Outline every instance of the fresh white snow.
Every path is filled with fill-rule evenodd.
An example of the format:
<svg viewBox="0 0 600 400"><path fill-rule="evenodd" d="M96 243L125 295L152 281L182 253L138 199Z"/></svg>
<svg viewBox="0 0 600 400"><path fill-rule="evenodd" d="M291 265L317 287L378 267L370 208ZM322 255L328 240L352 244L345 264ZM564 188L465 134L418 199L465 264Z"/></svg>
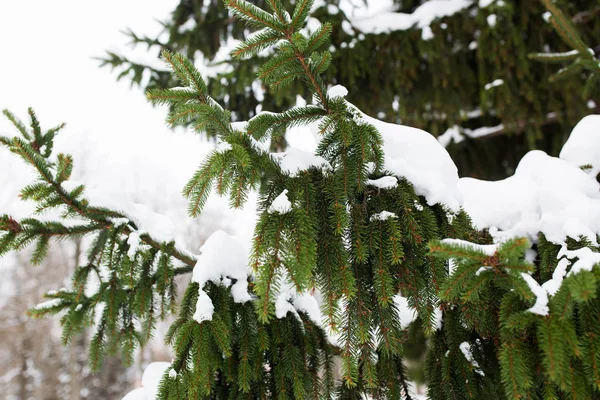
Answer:
<svg viewBox="0 0 600 400"><path fill-rule="evenodd" d="M332 169L328 161L321 157L316 155L312 152L305 151L294 147L290 147L285 152L275 153L271 153L271 157L277 162L282 170L291 176L296 176L303 171L305 171L312 167L319 168L325 172Z"/></svg>
<svg viewBox="0 0 600 400"><path fill-rule="evenodd" d="M600 172L600 115L590 115L583 118L575 127L561 150L559 157L571 163L577 167L581 167L589 164L592 168L585 171L594 177Z"/></svg>
<svg viewBox="0 0 600 400"><path fill-rule="evenodd" d="M387 211L382 211L382 212L375 214L372 215L370 219L372 221L383 221L387 220L391 218L397 218L397 214Z"/></svg>
<svg viewBox="0 0 600 400"><path fill-rule="evenodd" d="M171 366L171 363L167 362L153 362L146 367L142 376L142 387L134 389L124 396L122 400L155 400L158 392L158 387L162 377ZM171 369L169 372L169 377L172 377L171 372L176 372Z"/></svg>
<svg viewBox="0 0 600 400"><path fill-rule="evenodd" d="M214 308L212 301L203 289L204 285L210 281L219 284L229 284L233 278L236 282L231 285L231 290L234 301L240 303L252 300L248 290L248 278L250 274L248 268L248 252L246 247L236 238L219 229L211 235L200 249L201 253L193 270L192 281L199 284L199 292L194 319L199 322L212 319Z"/></svg>
<svg viewBox="0 0 600 400"><path fill-rule="evenodd" d="M530 308L528 310L529 312L543 316L547 316L549 312L548 303L548 292L530 275L525 273L521 273L522 278L523 278L536 298L535 304Z"/></svg>
<svg viewBox="0 0 600 400"><path fill-rule="evenodd" d="M463 354L468 362L474 367L476 373L480 374L481 376L485 375L483 371L481 370L479 365L472 355L471 346L468 342L462 342L459 346L460 349Z"/></svg>
<svg viewBox="0 0 600 400"><path fill-rule="evenodd" d="M370 179L366 181L367 185L373 186L378 188L381 189L391 189L397 187L398 183L398 179L394 176L385 176L380 178L372 180Z"/></svg>
<svg viewBox="0 0 600 400"><path fill-rule="evenodd" d="M352 25L362 32L376 34L400 30L407 30L416 27L420 29L428 28L434 20L452 15L465 9L473 4L473 0L431 0L421 5L410 14L387 11L383 11L379 13L366 17L362 18L351 19Z"/></svg>
<svg viewBox="0 0 600 400"><path fill-rule="evenodd" d="M292 205L287 196L288 190L284 189L273 201L267 211L272 214L275 213L284 214L290 212L292 209Z"/></svg>

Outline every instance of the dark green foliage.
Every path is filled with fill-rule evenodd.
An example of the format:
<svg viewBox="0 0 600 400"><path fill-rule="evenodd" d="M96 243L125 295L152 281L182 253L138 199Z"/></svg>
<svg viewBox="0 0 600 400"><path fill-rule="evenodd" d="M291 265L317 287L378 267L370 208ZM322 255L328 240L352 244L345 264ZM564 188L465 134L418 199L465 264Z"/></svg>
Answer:
<svg viewBox="0 0 600 400"><path fill-rule="evenodd" d="M431 351L439 361L435 363L430 358L428 368L430 376L437 381L448 379L464 382L464 378L457 369L449 369L447 379L436 370L444 361L443 352L453 352L459 342L475 337L480 349L472 354L485 373L485 379L494 379L489 384L499 389L503 387L506 398L558 398L562 399L597 398L599 394L595 360L594 327L587 324L597 319L599 309L595 308L597 287L595 277L597 270L567 275L558 292L549 299L547 315L534 313L528 310L535 303L535 297L522 277L521 273L530 273L534 276L547 276L540 281L547 281L550 276L542 270L535 270L536 266L524 260L524 252L529 246L525 240L519 239L505 242L492 256L468 245L434 242L431 246L434 255L452 259L457 267L440 292L442 300L451 302L460 313L451 312L461 321L456 329L448 329L448 314L444 315L446 337L434 335ZM537 248L542 260L541 265L553 271L558 261L556 257L560 247L540 237ZM436 384L430 387L431 397L448 396L447 389ZM590 245L584 241L570 240L569 251Z"/></svg>

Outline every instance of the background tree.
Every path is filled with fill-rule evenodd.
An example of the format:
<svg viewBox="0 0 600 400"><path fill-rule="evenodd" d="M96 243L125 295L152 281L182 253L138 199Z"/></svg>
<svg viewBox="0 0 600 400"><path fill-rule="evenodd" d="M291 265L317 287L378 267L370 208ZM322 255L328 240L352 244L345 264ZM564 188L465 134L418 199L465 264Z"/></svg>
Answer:
<svg viewBox="0 0 600 400"><path fill-rule="evenodd" d="M375 17L353 17L353 8L364 8L364 3L341 0L327 0L320 3L313 15L318 21L331 23L334 28L326 47L332 51L331 67L326 73L325 79L332 84L339 82L356 89L348 99L366 113L388 121L422 128L437 136L447 132L443 143L465 139L459 144L449 144L449 150L463 176L497 179L510 175L525 152L536 147L556 156L576 121L597 109L599 88L581 93L587 76L575 73L551 79L555 68L529 59L528 54L535 52L562 52L572 50L556 33L541 2L509 0L389 1L392 11L384 10ZM234 111L234 119L246 120L260 110L281 111L295 104L297 95L310 96L308 90L297 84L276 92L258 83L255 78L258 67L265 61L259 57L246 60L229 59L234 39L246 39L254 28L235 25L236 17L228 13L220 0L182 0L164 23L165 33L154 39L128 31L128 36L134 46L148 45L148 51L157 57L162 49L183 53L198 65L215 64L208 74L209 93L219 102ZM128 60L126 55L107 53L102 63L119 69L119 78L126 77L146 89L172 87L175 83L166 70ZM576 26L584 42L597 52L600 33L600 7L595 0L560 1L554 2ZM379 17L389 14L390 26ZM259 0L255 4L264 7L265 1ZM381 3L367 2L372 7Z"/></svg>

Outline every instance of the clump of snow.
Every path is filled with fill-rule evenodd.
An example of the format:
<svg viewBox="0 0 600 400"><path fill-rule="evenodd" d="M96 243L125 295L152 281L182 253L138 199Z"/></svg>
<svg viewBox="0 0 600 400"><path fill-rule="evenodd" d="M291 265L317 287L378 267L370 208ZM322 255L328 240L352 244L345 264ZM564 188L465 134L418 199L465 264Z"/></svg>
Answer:
<svg viewBox="0 0 600 400"><path fill-rule="evenodd" d="M422 35L421 33L422 40L427 41L433 39L434 35L432 30L430 26L429 25L422 28Z"/></svg>
<svg viewBox="0 0 600 400"><path fill-rule="evenodd" d="M563 279L566 274L567 267L570 265L570 261L566 258L562 258L559 262L557 266L554 271L551 279L542 284L542 286L546 291L549 295L553 296L557 293L560 288L562 284Z"/></svg>
<svg viewBox="0 0 600 400"><path fill-rule="evenodd" d="M491 267L487 267L483 266L476 271L475 275L478 276L482 273L491 270Z"/></svg>
<svg viewBox="0 0 600 400"><path fill-rule="evenodd" d="M60 305L63 303L63 299L59 298L53 298L55 299L50 299L38 304L37 305L33 307L33 309L38 310L43 310L52 308Z"/></svg>
<svg viewBox="0 0 600 400"><path fill-rule="evenodd" d="M332 168L329 162L324 158L314 154L314 153L298 149L299 148L290 147L285 152L275 153L271 153L271 157L277 162L282 170L283 171L293 177L297 176L300 172L305 171L312 167L320 168L324 172L330 171Z"/></svg>
<svg viewBox="0 0 600 400"><path fill-rule="evenodd" d="M480 8L485 8L492 4L496 0L479 0L479 2L478 4Z"/></svg>
<svg viewBox="0 0 600 400"><path fill-rule="evenodd" d="M567 276L574 274L576 274L581 271L591 271L594 266L600 263L600 253L593 252L590 248L584 248L576 250L570 251L565 251L566 255L568 259L578 258L578 260L574 262Z"/></svg>
<svg viewBox="0 0 600 400"><path fill-rule="evenodd" d="M348 93L348 91L344 86L340 85L335 85L328 90L327 95L332 98L339 97L345 97Z"/></svg>
<svg viewBox="0 0 600 400"><path fill-rule="evenodd" d="M382 211L382 212L372 215L370 218L371 221L384 221L391 218L397 218L397 214L387 211Z"/></svg>
<svg viewBox="0 0 600 400"><path fill-rule="evenodd" d="M474 368L476 373L480 374L481 376L485 376L484 372L481 370L479 365L472 355L471 346L468 342L462 342L459 346L460 349L466 359Z"/></svg>
<svg viewBox="0 0 600 400"><path fill-rule="evenodd" d="M522 277L528 285L533 294L537 297L534 305L528 309L529 312L543 316L547 316L549 312L548 303L548 292L530 275L525 273L521 273Z"/></svg>
<svg viewBox="0 0 600 400"><path fill-rule="evenodd" d="M487 91L493 88L500 86L504 84L504 80L500 79L495 79L495 80L485 85L484 88Z"/></svg>
<svg viewBox="0 0 600 400"><path fill-rule="evenodd" d="M138 232L134 231L132 232L131 232L127 240L127 244L129 245L129 249L128 250L127 255L130 260L133 260L140 247L141 243L141 240Z"/></svg>
<svg viewBox="0 0 600 400"><path fill-rule="evenodd" d="M541 151L531 151L525 155L519 164L513 176L499 181L491 182L468 178L459 179L458 187L464 198L463 206L478 229L493 228L493 233L497 240L513 237L527 237L535 242L539 232L544 233L547 239L558 244L563 243L567 237L577 238L581 235L588 238L592 243L596 243L596 234L600 232L600 195L597 182L576 166L566 161L548 155Z"/></svg>
<svg viewBox="0 0 600 400"><path fill-rule="evenodd" d="M211 235L200 249L201 253L193 270L192 281L199 283L199 292L194 319L199 322L212 319L214 308L212 301L203 289L204 285L209 281L219 284L229 284L233 278L236 282L231 287L232 296L235 302L242 303L252 299L248 291L248 277L249 273L247 268L248 258L247 250L239 240L220 230Z"/></svg>
<svg viewBox="0 0 600 400"><path fill-rule="evenodd" d="M345 20L343 21L342 22L342 26L341 24L342 29L347 35L354 36L354 31L352 25L349 21Z"/></svg>
<svg viewBox="0 0 600 400"><path fill-rule="evenodd" d="M450 16L465 9L473 4L473 0L431 0L419 6L411 14L386 11L381 12L367 17L351 19L352 25L364 33L368 33L377 34L400 30L407 30L415 27L421 29L429 27L434 20L440 18Z"/></svg>
<svg viewBox="0 0 600 400"><path fill-rule="evenodd" d="M424 207L415 199L414 202L414 206L417 211L423 211Z"/></svg>
<svg viewBox="0 0 600 400"><path fill-rule="evenodd" d="M496 26L497 22L497 18L496 14L491 14L487 16L487 21L488 25L492 28Z"/></svg>
<svg viewBox="0 0 600 400"><path fill-rule="evenodd" d="M492 256L496 253L497 249L497 245L494 244L490 245L482 245L459 239L444 239L440 242L443 244L453 245L457 245L474 251L479 251L483 253L488 256Z"/></svg>
<svg viewBox="0 0 600 400"><path fill-rule="evenodd" d="M429 206L440 203L445 205L453 211L457 211L462 203L462 197L457 187L459 178L457 168L445 148L429 133L419 129L401 125L387 123L368 116L354 108L360 118L373 125L380 133L384 142L383 148L385 153L385 160L384 167L398 176L404 177L413 184L416 193L425 197Z"/></svg>
<svg viewBox="0 0 600 400"><path fill-rule="evenodd" d="M153 362L146 367L142 376L142 387L131 391L121 400L155 400L158 392L158 387L163 375L171 367L171 363L167 362ZM169 377L172 377L170 373L175 371L171 369L169 372Z"/></svg>
<svg viewBox="0 0 600 400"><path fill-rule="evenodd" d="M547 11L542 14L542 18L543 18L545 22L549 22L549 21L552 16L552 14L548 11Z"/></svg>
<svg viewBox="0 0 600 400"><path fill-rule="evenodd" d="M273 201L268 209L269 214L275 213L284 214L290 212L292 209L292 205L287 196L288 190L284 189Z"/></svg>
<svg viewBox="0 0 600 400"><path fill-rule="evenodd" d="M197 23L195 18L191 17L183 24L178 27L179 33L185 33L185 32L194 30L197 27Z"/></svg>
<svg viewBox="0 0 600 400"><path fill-rule="evenodd" d="M116 227L120 227L129 224L129 220L126 218L112 218L110 217L106 219Z"/></svg>
<svg viewBox="0 0 600 400"><path fill-rule="evenodd" d="M455 125L446 130L445 132L437 137L438 142L444 147L448 147L449 144L453 141L456 143L461 143L464 139L464 137L459 126Z"/></svg>
<svg viewBox="0 0 600 400"><path fill-rule="evenodd" d="M230 143L224 141L220 141L217 145L215 149L215 151L219 152L220 153L224 153L232 149L232 147Z"/></svg>
<svg viewBox="0 0 600 400"><path fill-rule="evenodd" d="M279 289L275 298L275 312L277 319L283 319L290 312L299 318L298 311L305 312L316 325L321 326L323 319L318 300L312 291L302 292L298 292L290 280L288 274L283 274L279 279Z"/></svg>
<svg viewBox="0 0 600 400"><path fill-rule="evenodd" d="M397 187L398 183L397 177L393 176L385 176L380 178L372 180L371 179L367 180L366 184L372 186L376 187L380 189L391 189Z"/></svg>
<svg viewBox="0 0 600 400"><path fill-rule="evenodd" d="M593 168L586 171L595 177L600 171L600 115L588 115L581 120L575 127L561 151L559 157L571 163L577 167L589 165Z"/></svg>

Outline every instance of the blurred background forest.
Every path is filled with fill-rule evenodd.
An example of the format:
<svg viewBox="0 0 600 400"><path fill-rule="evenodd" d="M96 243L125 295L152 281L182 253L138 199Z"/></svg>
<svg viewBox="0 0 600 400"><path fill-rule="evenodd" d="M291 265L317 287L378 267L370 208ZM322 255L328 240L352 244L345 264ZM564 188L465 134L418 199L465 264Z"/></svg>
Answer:
<svg viewBox="0 0 600 400"><path fill-rule="evenodd" d="M586 82L588 76L575 69L553 76L563 66L540 63L529 58L530 53L570 51L548 22L542 2L526 0L319 0L306 29L313 30L326 20L334 26L331 43L326 44L334 56L327 81L348 87L348 99L368 114L386 121L418 127L431 132L446 146L459 169L459 175L492 180L510 177L524 153L535 148L556 156L574 126L583 116L600 112L599 82ZM32 268L25 254L4 256L0 261L0 391L9 399L118 399L139 381L143 367L150 361L171 360L159 334L153 344L141 350L132 367L124 368L118 357L107 359L102 373L92 376L86 365L86 345L90 335L84 335L62 347L58 318L41 321L29 319L25 311L42 300L43 293L68 285L67 277L77 268L88 243L84 240L75 243L63 242L53 247L49 258L40 266ZM117 132L109 134L95 129L87 137L73 130L58 144L75 155L78 176L89 185L119 197L124 192L135 202L143 203L150 211L182 222L173 228L189 248L198 249L206 237L216 229L240 232L254 215L229 211L224 203L214 198L200 219L192 220L185 215L186 205L179 193L188 177L212 145L211 139L197 139L186 126L167 133L157 113L151 114L148 106L130 113L126 102L120 103L124 113L114 116L101 103L114 101L108 97L88 107L85 99L75 100L94 111L84 122ZM246 120L261 111L279 111L310 100L301 84L294 84L274 95L255 78L261 60L232 61L229 56L239 40L252 33L228 14L220 0L174 0L159 10L160 27L154 31L135 28L136 23L115 18L124 33L119 40L130 45L94 54L93 66L106 78L121 81L120 89L128 101L136 96L143 103L145 89L178 86L158 58L162 48L184 53L198 65L209 80L209 88L214 98L234 111L235 120ZM597 0L557 0L556 4L569 15L585 41L596 53L600 52L600 5ZM17 206L19 188L28 182L29 174L5 152L0 153L0 210L26 215L28 206ZM80 6L71 17L80 21L65 29L66 35L77 35L82 21L96 18ZM36 105L36 93L53 92L49 86L30 84L28 103ZM271 145L282 150L291 139L283 129ZM91 77L79 77L59 85L92 86ZM36 54L36 42L24 47L4 32L1 38ZM55 55L47 62L58 63L63 49L58 43L55 49L44 49ZM21 107L9 96L2 96L0 107ZM51 122L65 118L58 103L50 115ZM121 14L117 1L114 8L104 11L105 18ZM40 64L36 73L48 81L53 79ZM129 4L127 18L138 14ZM136 18L151 18L147 12L140 12ZM372 23L376 21L392 21L386 26ZM144 7L144 2L135 2L137 7ZM94 39L101 45L103 37Z"/></svg>

